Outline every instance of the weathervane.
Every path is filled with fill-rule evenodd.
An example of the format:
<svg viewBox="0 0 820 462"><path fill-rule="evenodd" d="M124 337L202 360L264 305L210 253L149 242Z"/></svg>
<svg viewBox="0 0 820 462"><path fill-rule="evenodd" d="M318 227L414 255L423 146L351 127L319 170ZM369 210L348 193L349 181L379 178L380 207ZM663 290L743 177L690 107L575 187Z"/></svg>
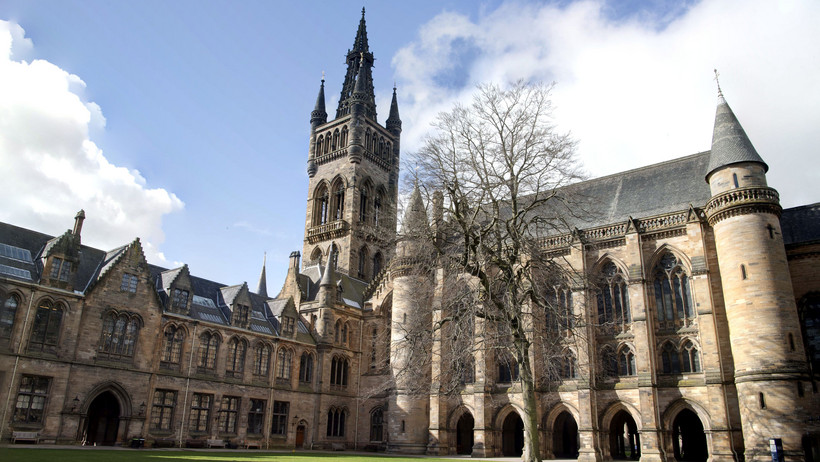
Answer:
<svg viewBox="0 0 820 462"><path fill-rule="evenodd" d="M719 97L723 97L722 91L719 82L719 72L716 70L718 69L714 69L715 78L713 79L715 80L717 84L718 94Z"/></svg>

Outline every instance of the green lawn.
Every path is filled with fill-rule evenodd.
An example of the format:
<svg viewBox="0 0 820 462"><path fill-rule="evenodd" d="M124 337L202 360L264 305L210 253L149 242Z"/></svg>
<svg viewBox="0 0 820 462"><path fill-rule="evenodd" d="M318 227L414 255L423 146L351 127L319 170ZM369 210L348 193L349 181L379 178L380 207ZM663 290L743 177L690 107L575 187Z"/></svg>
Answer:
<svg viewBox="0 0 820 462"><path fill-rule="evenodd" d="M0 461L5 462L158 462L182 462L187 461L212 462L307 462L318 458L325 462L372 462L386 459L392 462L419 462L419 458L401 457L392 457L381 455L352 455L306 452L297 453L249 451L204 451L182 450L171 451L155 450L108 450L92 448L62 449L18 448L0 448ZM423 461L441 461L446 460L424 458Z"/></svg>

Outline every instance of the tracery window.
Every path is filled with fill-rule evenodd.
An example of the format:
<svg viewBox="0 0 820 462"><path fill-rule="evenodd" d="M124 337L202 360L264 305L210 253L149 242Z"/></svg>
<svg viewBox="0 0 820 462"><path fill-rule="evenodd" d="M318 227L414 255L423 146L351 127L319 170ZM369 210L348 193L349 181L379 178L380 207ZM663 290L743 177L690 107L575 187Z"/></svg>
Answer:
<svg viewBox="0 0 820 462"><path fill-rule="evenodd" d="M602 371L605 376L610 377L616 377L618 374L618 361L615 352L612 347L607 345L601 351L601 355Z"/></svg>
<svg viewBox="0 0 820 462"><path fill-rule="evenodd" d="M349 363L347 359L342 357L337 356L332 359L331 365L330 378L330 382L332 386L347 387L348 383L348 373Z"/></svg>
<svg viewBox="0 0 820 462"><path fill-rule="evenodd" d="M627 286L625 278L623 274L617 266L612 262L608 262L603 268L600 281L598 285L597 298L598 322L601 324L607 324L614 325L620 330L626 330L631 322L631 314Z"/></svg>
<svg viewBox="0 0 820 462"><path fill-rule="evenodd" d="M228 342L228 351L226 361L226 375L234 377L240 378L244 370L244 365L247 348L247 344L245 340L234 337Z"/></svg>
<svg viewBox="0 0 820 462"><path fill-rule="evenodd" d="M618 354L618 374L621 376L632 376L637 375L635 355L629 346L623 346Z"/></svg>
<svg viewBox="0 0 820 462"><path fill-rule="evenodd" d="M320 135L317 140L316 145L316 155L319 156L324 154L324 136Z"/></svg>
<svg viewBox="0 0 820 462"><path fill-rule="evenodd" d="M574 319L573 310L572 293L570 289L566 287L557 287L547 293L546 325L548 330L556 332L560 332L567 336L574 327Z"/></svg>
<svg viewBox="0 0 820 462"><path fill-rule="evenodd" d="M119 313L112 311L104 315L101 339L98 349L100 356L107 357L110 359L120 359L133 357L140 326L139 318L129 313Z"/></svg>
<svg viewBox="0 0 820 462"><path fill-rule="evenodd" d="M184 330L174 325L170 325L164 330L161 360L161 367L168 369L178 369L185 335Z"/></svg>
<svg viewBox="0 0 820 462"><path fill-rule="evenodd" d="M340 148L344 148L347 147L348 141L348 129L346 125L342 128L340 139Z"/></svg>
<svg viewBox="0 0 820 462"><path fill-rule="evenodd" d="M44 300L38 307L36 312L34 321L28 346L28 351L35 351L53 354L56 354L58 345L59 336L63 314L63 310L60 306Z"/></svg>
<svg viewBox="0 0 820 462"><path fill-rule="evenodd" d="M340 146L339 139L340 141L340 133L338 129L336 129L333 134L332 142L331 143L331 147L332 151L336 151Z"/></svg>
<svg viewBox="0 0 820 462"><path fill-rule="evenodd" d="M329 197L327 187L322 183L317 190L315 195L314 224L315 225L322 225L328 223L329 201Z"/></svg>
<svg viewBox="0 0 820 462"><path fill-rule="evenodd" d="M300 358L299 381L303 383L312 383L313 363L313 359L312 355L304 351Z"/></svg>
<svg viewBox="0 0 820 462"><path fill-rule="evenodd" d="M684 343L681 351L683 370L684 373L695 372L701 372L701 367L698 349L692 341L688 341Z"/></svg>
<svg viewBox="0 0 820 462"><path fill-rule="evenodd" d="M678 374L681 372L679 352L675 346L670 342L666 342L663 346L661 356L661 360L663 373L672 374Z"/></svg>
<svg viewBox="0 0 820 462"><path fill-rule="evenodd" d="M570 350L566 350L562 355L560 359L560 369L559 374L561 378L566 379L572 379L577 378L577 360L574 353Z"/></svg>
<svg viewBox="0 0 820 462"><path fill-rule="evenodd" d="M339 220L343 219L344 215L345 187L341 181L334 186L333 193L333 220Z"/></svg>
<svg viewBox="0 0 820 462"><path fill-rule="evenodd" d="M20 298L16 295L12 294L5 297L5 299L0 298L0 303L3 303L0 307L0 339L10 339L18 307L20 303Z"/></svg>
<svg viewBox="0 0 820 462"><path fill-rule="evenodd" d="M260 376L267 376L270 362L271 351L271 347L264 343L259 343L256 348L254 360L254 374Z"/></svg>
<svg viewBox="0 0 820 462"><path fill-rule="evenodd" d="M660 260L654 271L654 291L659 327L663 329L677 328L691 325L695 318L689 278L677 258L671 253L666 253Z"/></svg>
<svg viewBox="0 0 820 462"><path fill-rule="evenodd" d="M366 279L366 273L368 257L368 252L366 247L362 247L358 253L358 277L361 279Z"/></svg>
<svg viewBox="0 0 820 462"><path fill-rule="evenodd" d="M327 425L327 437L345 437L345 425L347 410L343 408L332 408L328 410Z"/></svg>
<svg viewBox="0 0 820 462"><path fill-rule="evenodd" d="M200 337L198 365L198 373L213 373L215 369L217 353L219 345L219 337L214 333L207 332Z"/></svg>
<svg viewBox="0 0 820 462"><path fill-rule="evenodd" d="M519 364L508 354L500 354L497 356L498 374L498 383L511 383L517 381L519 377Z"/></svg>
<svg viewBox="0 0 820 462"><path fill-rule="evenodd" d="M285 380L289 380L291 376L292 360L292 351L288 348L282 348L279 349L278 353L276 375L277 379Z"/></svg>
<svg viewBox="0 0 820 462"><path fill-rule="evenodd" d="M383 262L382 255L379 251L374 255L372 264L373 268L373 278L375 278L381 273L382 269Z"/></svg>

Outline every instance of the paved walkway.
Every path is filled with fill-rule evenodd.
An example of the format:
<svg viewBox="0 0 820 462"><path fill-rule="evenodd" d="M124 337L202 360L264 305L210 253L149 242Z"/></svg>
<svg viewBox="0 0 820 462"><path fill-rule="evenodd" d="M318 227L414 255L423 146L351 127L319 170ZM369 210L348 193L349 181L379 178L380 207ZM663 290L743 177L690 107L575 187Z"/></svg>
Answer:
<svg viewBox="0 0 820 462"><path fill-rule="evenodd" d="M171 448L157 448L159 449L148 448L134 449L130 448L113 446L96 446L56 445L16 444L14 445L1 445L0 447L8 448L47 449L88 450L88 451L103 450L143 451L147 452L158 451L180 451L203 452L250 452L263 454L266 453L292 453L292 450L250 450L216 449ZM319 451L301 450L296 452L303 454L326 454L343 455L380 456L385 459L396 457L410 457L422 459L445 459L479 461L489 461L520 462L520 457L473 458L467 455L443 456L422 456L395 454L388 454L358 451L343 451L335 452ZM549 459L553 462L569 462L575 459Z"/></svg>

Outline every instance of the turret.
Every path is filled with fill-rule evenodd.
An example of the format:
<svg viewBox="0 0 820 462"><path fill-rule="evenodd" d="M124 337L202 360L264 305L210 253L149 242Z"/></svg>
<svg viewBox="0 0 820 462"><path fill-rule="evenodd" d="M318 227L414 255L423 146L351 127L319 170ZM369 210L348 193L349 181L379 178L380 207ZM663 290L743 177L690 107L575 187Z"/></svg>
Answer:
<svg viewBox="0 0 820 462"><path fill-rule="evenodd" d="M391 105L388 118L386 121L386 128L394 137L393 150L392 155L394 165L400 165L400 136L402 129L402 123L399 114L397 99L396 87L394 83ZM397 200L398 170L391 172L389 181L392 196L394 201Z"/></svg>
<svg viewBox="0 0 820 462"><path fill-rule="evenodd" d="M800 399L801 380L807 380L805 356L800 338L801 332L779 220L781 209L777 191L767 186L765 174L769 168L757 152L720 91L719 96L709 166L705 176L713 195L705 207L709 224L713 227L734 366L734 379L737 388L745 448L746 461L771 460L768 445L768 438L782 438L786 453L796 457L802 451L801 440L806 418Z"/></svg>
<svg viewBox="0 0 820 462"><path fill-rule="evenodd" d="M308 163L307 172L310 177L314 176L317 170L315 162L316 152L317 148L316 143L317 136L316 131L319 126L327 122L327 114L325 108L324 83L325 81L323 76L314 109L311 113L310 125L311 123L310 137L309 158Z"/></svg>
<svg viewBox="0 0 820 462"><path fill-rule="evenodd" d="M266 285L266 252L263 258L263 264L258 284L257 290L257 294L265 298L268 297Z"/></svg>

